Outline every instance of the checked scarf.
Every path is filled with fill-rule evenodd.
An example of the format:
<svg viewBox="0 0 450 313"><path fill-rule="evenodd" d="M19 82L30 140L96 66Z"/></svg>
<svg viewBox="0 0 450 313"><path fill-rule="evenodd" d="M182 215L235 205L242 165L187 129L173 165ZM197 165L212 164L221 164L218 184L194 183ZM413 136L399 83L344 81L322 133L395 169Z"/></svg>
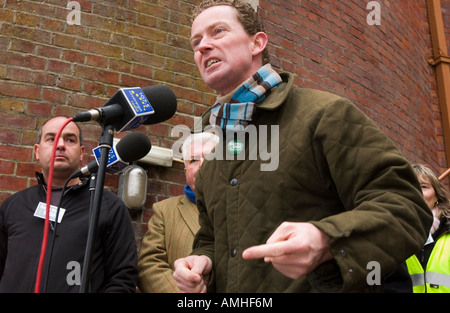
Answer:
<svg viewBox="0 0 450 313"><path fill-rule="evenodd" d="M255 104L262 102L271 92L275 88L283 81L277 72L273 70L270 64L266 64L258 70L258 72L249 79L233 94L229 103L216 103L211 110L210 121L211 125L220 127L224 130L243 130L252 119L255 108Z"/></svg>

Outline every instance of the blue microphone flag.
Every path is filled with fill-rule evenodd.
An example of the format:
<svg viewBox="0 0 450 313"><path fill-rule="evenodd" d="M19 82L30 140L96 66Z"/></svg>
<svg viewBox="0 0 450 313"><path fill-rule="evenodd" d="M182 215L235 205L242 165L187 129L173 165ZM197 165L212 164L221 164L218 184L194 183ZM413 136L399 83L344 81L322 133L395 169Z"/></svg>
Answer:
<svg viewBox="0 0 450 313"><path fill-rule="evenodd" d="M121 171L126 167L130 164L129 163L122 160L118 154L115 147L114 143L113 146L109 151L107 162L106 169L108 173L117 173ZM93 151L96 160L98 165L99 165L99 160L101 156L101 149L99 145L98 147L94 148Z"/></svg>
<svg viewBox="0 0 450 313"><path fill-rule="evenodd" d="M145 95L142 89L138 87L133 87L129 88L122 88L117 91L114 95L105 105L105 107L112 104L119 103L124 103L129 106L130 110L124 113L120 122L116 128L118 132L126 131L138 128L141 125L150 117L150 115L154 114L154 110L149 101ZM122 101L120 100L125 100L125 103Z"/></svg>

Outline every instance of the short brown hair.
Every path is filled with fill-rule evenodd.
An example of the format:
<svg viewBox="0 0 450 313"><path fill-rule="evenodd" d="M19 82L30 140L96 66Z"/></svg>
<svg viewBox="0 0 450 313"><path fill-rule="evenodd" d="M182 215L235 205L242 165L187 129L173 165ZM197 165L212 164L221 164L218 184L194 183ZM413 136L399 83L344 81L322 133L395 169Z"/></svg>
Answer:
<svg viewBox="0 0 450 313"><path fill-rule="evenodd" d="M207 9L216 6L223 5L227 5L232 7L236 9L237 13L237 17L247 34L251 36L259 32L265 32L263 23L257 13L250 4L239 0L204 0L193 10L192 19L192 23L198 15ZM263 65L270 62L270 58L267 47L262 53L263 59Z"/></svg>
<svg viewBox="0 0 450 313"><path fill-rule="evenodd" d="M52 117L44 121L44 122L39 129L37 134L36 143L39 144L40 144L42 137L43 133L43 129L46 123L56 117ZM73 122L77 127L79 132L79 142L82 147L83 145L83 139L82 130L80 126L77 123Z"/></svg>

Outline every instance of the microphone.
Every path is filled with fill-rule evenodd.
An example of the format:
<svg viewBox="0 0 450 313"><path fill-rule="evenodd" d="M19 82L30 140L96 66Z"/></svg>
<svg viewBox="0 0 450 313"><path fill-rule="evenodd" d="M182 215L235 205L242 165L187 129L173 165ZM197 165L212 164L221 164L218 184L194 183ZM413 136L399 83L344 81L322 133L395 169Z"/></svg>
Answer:
<svg viewBox="0 0 450 313"><path fill-rule="evenodd" d="M123 171L119 178L119 182L118 195L123 201L130 210L137 210L141 209L144 205L146 201L147 197L147 187L148 181L147 172L141 167L137 165L130 165Z"/></svg>
<svg viewBox="0 0 450 313"><path fill-rule="evenodd" d="M157 85L155 86L145 87L142 89L144 93L150 101L156 113L147 117L143 124L147 125L160 123L169 119L176 113L177 107L177 99L173 91L169 88L163 85Z"/></svg>
<svg viewBox="0 0 450 313"><path fill-rule="evenodd" d="M153 124L162 122L170 118L175 114L177 107L177 98L171 89L163 85L156 85L142 88L136 87L119 89L102 107L79 113L73 116L74 122L84 122L94 120L103 125L112 125L117 132L127 131L138 128L141 124Z"/></svg>
<svg viewBox="0 0 450 313"><path fill-rule="evenodd" d="M148 137L143 132L131 132L125 136L116 144L111 148L108 155L107 172L112 173L116 173L122 170L129 165L125 162L134 162L146 156L151 149L151 143ZM85 167L81 168L70 177L74 178L83 176L87 176L98 171L98 161L100 157L101 151L100 147L96 147L93 151L96 159L90 162Z"/></svg>

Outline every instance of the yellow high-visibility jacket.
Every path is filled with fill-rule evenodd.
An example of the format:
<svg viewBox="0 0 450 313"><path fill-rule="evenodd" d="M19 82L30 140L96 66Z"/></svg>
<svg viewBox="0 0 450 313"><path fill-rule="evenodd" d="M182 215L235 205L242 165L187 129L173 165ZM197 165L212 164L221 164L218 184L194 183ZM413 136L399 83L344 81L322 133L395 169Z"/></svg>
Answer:
<svg viewBox="0 0 450 313"><path fill-rule="evenodd" d="M450 233L446 233L437 240L426 265L426 270L424 270L415 254L406 260L408 271L411 277L414 293L450 293Z"/></svg>

